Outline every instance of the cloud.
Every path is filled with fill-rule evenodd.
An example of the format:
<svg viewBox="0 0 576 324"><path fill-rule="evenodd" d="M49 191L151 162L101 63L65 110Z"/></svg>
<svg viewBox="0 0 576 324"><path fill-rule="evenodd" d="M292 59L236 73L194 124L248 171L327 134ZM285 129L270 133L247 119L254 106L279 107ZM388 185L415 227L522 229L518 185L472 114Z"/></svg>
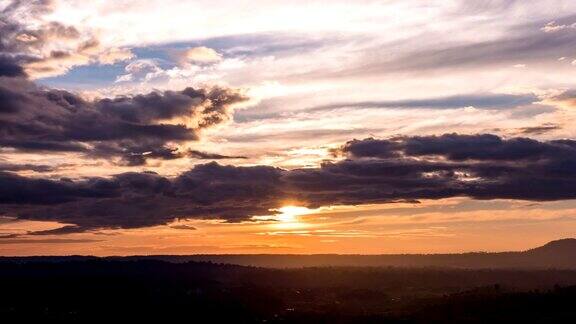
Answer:
<svg viewBox="0 0 576 324"><path fill-rule="evenodd" d="M412 72L420 74L424 72L454 69L473 69L479 66L490 67L505 67L521 63L525 65L537 65L549 60L554 60L559 57L571 57L576 43L576 33L553 32L543 33L535 27L533 22L523 25L513 26L507 30L504 36L496 39L487 39L471 42L445 42L432 46L418 46L419 38L412 40L414 49L391 58L387 56L379 56L375 57L367 54L361 64L334 73L333 77L369 75L377 75L401 72ZM386 52L389 44L375 46L371 49L366 49L365 53ZM569 16L561 19L574 19L574 16ZM570 24L567 28L572 28Z"/></svg>
<svg viewBox="0 0 576 324"><path fill-rule="evenodd" d="M0 13L0 75L13 76L21 75L25 72L33 78L40 78L60 75L67 72L71 67L95 63L100 64L111 64L135 57L128 48L106 48L102 47L94 31L88 30L82 31L73 26L69 26L55 21L47 21L43 18L53 10L53 1L40 0L34 1L13 1L2 9ZM5 58L12 60L11 64Z"/></svg>
<svg viewBox="0 0 576 324"><path fill-rule="evenodd" d="M520 95L484 93L485 94L472 94L452 96L436 98L430 98L411 100L385 101L369 101L342 103L338 103L314 107L306 111L314 111L331 110L341 108L401 108L424 109L451 109L468 107L472 107L482 109L510 109L525 105L529 105L540 100L533 94L524 94Z"/></svg>
<svg viewBox="0 0 576 324"><path fill-rule="evenodd" d="M8 173L0 174L0 213L21 219L48 219L72 225L42 233L47 234L66 233L101 228L132 228L168 224L179 218L198 218L221 219L232 222L250 219L250 215L266 214L282 196L280 192L281 187L280 178L282 170L264 166L246 167L221 166L215 163L196 166L191 170L171 179L152 173L123 173L110 178L93 178L77 180L64 179L57 180L30 178Z"/></svg>
<svg viewBox="0 0 576 324"><path fill-rule="evenodd" d="M244 156L232 156L193 150L182 150L176 147L158 147L154 145L145 146L132 146L128 154L125 148L110 148L110 146L106 146L98 147L95 153L98 156L106 156L118 154L122 156L121 164L128 166L137 166L146 165L147 159L172 160L188 157L193 159L212 160L237 159L248 159Z"/></svg>
<svg viewBox="0 0 576 324"><path fill-rule="evenodd" d="M2 163L0 161L0 172L5 171L10 172L27 171L31 171L39 173L49 172L53 171L58 168L57 167L49 166L50 165L30 164L22 164Z"/></svg>
<svg viewBox="0 0 576 324"><path fill-rule="evenodd" d="M549 97L545 99L545 102L562 107L568 109L574 109L576 106L576 89L568 89L558 94L550 96Z"/></svg>
<svg viewBox="0 0 576 324"><path fill-rule="evenodd" d="M320 167L288 170L265 166L238 167L221 165L214 162L196 166L190 170L172 178L148 172L129 172L107 178L63 179L58 180L26 177L9 173L0 173L0 214L22 220L55 221L70 225L40 234L69 233L107 228L133 228L169 224L179 219L218 219L230 222L246 221L257 215L267 215L290 201L311 208L334 205L356 205L457 197L469 197L475 199L513 199L539 201L574 199L576 195L572 189L576 184L576 141L570 140L539 141L522 137L506 139L490 134L468 135L446 134L439 136L396 137L385 139L370 139L349 141L338 151L345 156L345 160L323 163Z"/></svg>
<svg viewBox="0 0 576 324"><path fill-rule="evenodd" d="M197 228L193 226L185 224L178 224L174 225L171 225L170 228L182 230L197 230Z"/></svg>
<svg viewBox="0 0 576 324"><path fill-rule="evenodd" d="M5 56L0 56L0 77L6 76L7 77L8 77L25 76L24 69L15 62L15 60L9 57Z"/></svg>
<svg viewBox="0 0 576 324"><path fill-rule="evenodd" d="M349 142L341 150L349 159L335 163L327 163L317 170L305 169L291 171L287 177L289 181L313 206L339 204L349 205L386 202L400 200L434 199L461 196L483 199L562 200L576 197L568 188L573 187L576 162L576 142L569 140L542 142L526 138L504 139L491 134L473 135L446 134L441 136L400 137L384 140L370 139Z"/></svg>
<svg viewBox="0 0 576 324"><path fill-rule="evenodd" d="M70 152L81 153L88 157L109 159L116 163L129 166L144 165L147 159L174 159L194 155L185 151L179 151L178 145L184 142L197 140L201 130L220 124L230 119L232 106L247 99L238 91L224 88L196 89L188 87L180 91L153 91L149 93L88 100L72 92L38 86L27 78L29 74L36 76L43 72L63 71L75 65L93 62L107 64L133 57L130 51L118 48L102 49L98 40L91 35L85 35L74 27L55 22L47 22L31 17L32 13L39 16L52 10L50 1L39 1L23 2L17 1L3 9L0 24L0 124L0 148L7 148L22 152ZM151 60L137 60L125 67L129 74L150 74L161 70Z"/></svg>
<svg viewBox="0 0 576 324"><path fill-rule="evenodd" d="M217 52L213 49L208 47L202 46L197 47L193 47L181 52L178 56L180 62L183 63L206 64L216 63L222 60L222 55Z"/></svg>
<svg viewBox="0 0 576 324"><path fill-rule="evenodd" d="M131 59L135 57L133 53L129 49L123 48L113 48L103 52L97 57L98 63L102 64L107 65L113 64L119 61L125 61Z"/></svg>
<svg viewBox="0 0 576 324"><path fill-rule="evenodd" d="M134 60L124 67L126 73L118 76L115 81L117 83L127 83L132 82L154 84L156 85L164 83L183 81L188 84L193 80L204 80L212 78L216 76L218 70L230 64L233 60L223 60L222 55L208 47L201 46L190 48L185 50L163 49L161 50L168 52L169 60L153 58L147 58Z"/></svg>
<svg viewBox="0 0 576 324"><path fill-rule="evenodd" d="M56 238L52 239L25 239L11 238L3 239L2 240L0 236L0 245L19 244L78 244L87 243L102 242L102 240L88 239L60 239Z"/></svg>
<svg viewBox="0 0 576 324"><path fill-rule="evenodd" d="M554 21L547 23L543 28L542 26L541 30L547 33L552 33L568 29L576 29L576 23L568 24L558 24Z"/></svg>
<svg viewBox="0 0 576 324"><path fill-rule="evenodd" d="M569 155L574 154L571 141L565 142L558 141L544 142L522 137L506 139L491 134L471 135L446 134L439 136L423 136L401 137L384 140L371 139L350 141L342 148L342 152L354 158L398 156L406 156L410 157L437 156L453 161L465 161L469 160L480 161L501 161L540 160L548 158L555 158L557 154L564 153Z"/></svg>
<svg viewBox="0 0 576 324"><path fill-rule="evenodd" d="M561 126L556 124L545 124L538 126L524 127L519 129L520 133L526 135L540 135L561 129Z"/></svg>
<svg viewBox="0 0 576 324"><path fill-rule="evenodd" d="M521 36L467 45L463 45L429 50L411 55L388 65L390 67L396 65L398 70L438 69L454 67L471 66L479 64L492 65L505 65L519 61L533 62L542 59L560 56L567 56L571 54L571 49L576 43L576 35L567 34L541 35L528 34Z"/></svg>
<svg viewBox="0 0 576 324"><path fill-rule="evenodd" d="M130 63L126 65L125 70L126 74L121 75L117 77L116 82L125 82L138 80L147 81L151 80L159 76L161 76L164 71L158 64L155 60L149 59L138 59L140 60L135 60Z"/></svg>
<svg viewBox="0 0 576 324"><path fill-rule="evenodd" d="M521 107L523 112L529 112L525 108L531 105L537 109L546 107L537 105L542 99L532 93L516 94L480 93L472 93L459 95L440 97L432 97L417 99L395 100L346 101L313 106L299 110L285 111L268 111L262 112L262 109L251 112L249 109L240 111L234 116L234 120L239 123L295 117L312 113L320 113L347 109L351 110L358 109L399 109L406 110L413 109L448 110L452 109L473 108L481 110L506 111L512 111Z"/></svg>
<svg viewBox="0 0 576 324"><path fill-rule="evenodd" d="M0 98L3 103L0 118L0 147L7 147L22 151L80 152L93 157L109 158L120 157L128 165L140 165L148 158L175 158L176 149L172 143L197 140L199 131L221 123L230 119L231 105L245 100L245 97L235 90L220 88L200 89L187 88L180 91L157 91L146 94L100 99L88 101L73 93L62 90L40 88L24 78L0 78Z"/></svg>
<svg viewBox="0 0 576 324"><path fill-rule="evenodd" d="M225 159L245 159L248 157L244 156L231 156L212 153L205 152L194 150L189 150L188 152L188 156L198 159L210 159L214 160Z"/></svg>

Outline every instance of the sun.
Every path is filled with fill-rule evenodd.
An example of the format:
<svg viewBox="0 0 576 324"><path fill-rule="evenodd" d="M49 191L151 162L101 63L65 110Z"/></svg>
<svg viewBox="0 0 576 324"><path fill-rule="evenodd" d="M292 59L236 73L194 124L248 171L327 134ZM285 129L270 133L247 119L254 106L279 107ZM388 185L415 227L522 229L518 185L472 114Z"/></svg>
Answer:
<svg viewBox="0 0 576 324"><path fill-rule="evenodd" d="M297 206L285 206L280 208L277 210L281 213L277 215L277 219L281 222L286 223L298 222L299 221L298 216L304 215L309 213L312 211L311 210L305 207Z"/></svg>
<svg viewBox="0 0 576 324"><path fill-rule="evenodd" d="M306 219L300 216L306 215L310 215L316 212L316 209L310 209L306 207L290 205L287 205L282 207L270 210L273 214L262 216L253 216L251 219L266 222L266 226L276 229L296 229L313 226Z"/></svg>
<svg viewBox="0 0 576 324"><path fill-rule="evenodd" d="M314 211L305 207L297 206L285 206L274 210L280 213L274 215L274 219L278 222L277 223L268 225L276 229L287 230L298 229L310 226L301 220L300 216L312 213Z"/></svg>

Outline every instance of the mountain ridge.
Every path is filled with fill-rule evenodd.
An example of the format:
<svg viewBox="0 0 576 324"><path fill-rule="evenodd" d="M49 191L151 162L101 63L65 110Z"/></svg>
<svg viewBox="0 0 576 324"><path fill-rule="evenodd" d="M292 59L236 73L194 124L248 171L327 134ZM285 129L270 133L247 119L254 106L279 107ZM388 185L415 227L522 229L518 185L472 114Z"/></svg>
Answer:
<svg viewBox="0 0 576 324"><path fill-rule="evenodd" d="M50 262L94 260L122 260L126 261L149 260L155 260L173 263L198 262L205 262L274 268L289 268L339 266L396 267L425 267L481 269L498 268L533 269L576 269L576 238L566 238L548 242L541 246L524 251L494 252L471 252L456 254L388 254L374 255L318 254L305 255L289 254L217 254L175 255L143 255L102 257L86 256L49 256L15 257L0 257L0 262Z"/></svg>
<svg viewBox="0 0 576 324"><path fill-rule="evenodd" d="M576 238L565 238L551 241L539 247L538 247L525 251L528 252L553 251L558 252L572 252L576 253Z"/></svg>

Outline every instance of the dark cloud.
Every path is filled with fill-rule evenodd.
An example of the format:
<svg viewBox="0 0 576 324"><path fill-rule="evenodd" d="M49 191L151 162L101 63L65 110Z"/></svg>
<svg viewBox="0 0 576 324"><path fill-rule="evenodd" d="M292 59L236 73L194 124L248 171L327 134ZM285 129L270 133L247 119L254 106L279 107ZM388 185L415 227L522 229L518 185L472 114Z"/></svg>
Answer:
<svg viewBox="0 0 576 324"><path fill-rule="evenodd" d="M450 161L496 161L509 162L525 160L536 161L559 156L563 154L573 154L569 141L565 143L557 141L547 142L540 142L536 140L522 137L507 139L502 138L496 135L489 134L471 135L446 134L439 136L424 136L402 137L380 140L371 138L363 140L350 141L342 148L342 152L353 158L376 158L399 156L417 158L433 156Z"/></svg>
<svg viewBox="0 0 576 324"><path fill-rule="evenodd" d="M49 166L50 165L28 164L20 164L4 163L0 162L0 172L5 171L11 172L26 171L32 171L40 173L53 171L58 168L57 167Z"/></svg>
<svg viewBox="0 0 576 324"><path fill-rule="evenodd" d="M548 133L557 130L561 129L561 126L554 124L544 124L539 126L525 127L519 129L519 133L526 135L540 135Z"/></svg>
<svg viewBox="0 0 576 324"><path fill-rule="evenodd" d="M0 202L3 204L58 204L76 200L80 198L103 198L115 196L116 185L113 181L106 179L100 179L96 178L80 182L74 182L68 179L62 179L57 181L46 179L28 178L11 173L0 173L0 181L2 185L0 189Z"/></svg>
<svg viewBox="0 0 576 324"><path fill-rule="evenodd" d="M25 76L25 73L23 68L15 62L12 58L5 56L0 55L0 77L6 76L7 77Z"/></svg>
<svg viewBox="0 0 576 324"><path fill-rule="evenodd" d="M180 225L174 225L170 226L170 228L182 230L196 230L198 229L190 225L182 224Z"/></svg>
<svg viewBox="0 0 576 324"><path fill-rule="evenodd" d="M440 136L434 136L412 137L400 140L402 146L405 154L417 157L431 155L437 155L453 161L473 160L500 161L529 160L539 160L565 152L566 147L559 145L552 145L552 143L546 143L527 138L514 138L506 140L494 135L487 134L479 135L467 135L447 134Z"/></svg>
<svg viewBox="0 0 576 324"><path fill-rule="evenodd" d="M230 106L246 99L236 91L222 88L202 89L187 88L180 91L154 91L150 93L93 100L86 100L76 94L63 90L43 88L28 80L24 72L30 68L31 63L56 59L65 59L100 45L98 40L93 38L84 39L76 28L55 22L44 22L33 28L20 22L21 18L50 12L52 5L51 1L13 1L1 11L0 22L0 148L8 148L28 152L80 152L90 157L112 159L123 165L144 165L149 158L162 159L172 159L188 156L188 152L179 152L177 146L180 142L197 140L199 131L230 119ZM42 53L43 46L59 41L70 41L80 42L79 48L72 52L60 50L50 52L47 57ZM35 65L42 68L46 65Z"/></svg>
<svg viewBox="0 0 576 324"><path fill-rule="evenodd" d="M270 167L260 166L247 168L227 166L212 163L199 166L172 179L166 178L154 173L125 173L109 178L93 178L72 181L68 179L54 180L29 178L12 174L0 174L0 213L20 219L52 220L73 225L56 230L46 231L37 234L61 234L99 228L133 228L165 224L179 218L200 218L221 219L232 222L246 220L252 215L265 214L282 198L280 177L283 171Z"/></svg>
<svg viewBox="0 0 576 324"><path fill-rule="evenodd" d="M62 228L35 234L60 234L104 228L133 228L168 224L178 219L219 219L230 222L246 221L255 215L269 215L271 210L290 202L312 207L332 205L355 205L456 197L469 197L475 199L515 199L537 201L576 199L576 140L560 140L542 142L527 138L515 138L505 139L491 134L469 135L448 134L440 136L399 137L387 139L371 139L349 141L339 151L347 157L343 161L325 163L317 168L286 170L265 166L241 167L219 165L214 162L197 166L171 179L154 173L126 173L107 178L66 179L54 180L25 177L9 173L0 175L0 213L17 219L57 221L68 225Z"/></svg>
<svg viewBox="0 0 576 324"><path fill-rule="evenodd" d="M198 159L209 159L213 160L228 159L245 159L248 157L242 156L234 156L224 155L193 150L189 150L188 152L188 156Z"/></svg>
<svg viewBox="0 0 576 324"><path fill-rule="evenodd" d="M381 140L372 138L368 138L363 140L353 140L346 143L341 149L341 151L355 158L369 157L384 158L388 158L395 157L399 156L399 143L394 141L386 140ZM335 151L337 154L338 150Z"/></svg>
<svg viewBox="0 0 576 324"><path fill-rule="evenodd" d="M101 158L120 157L129 165L142 164L148 158L168 159L180 157L178 150L167 143L197 140L199 130L218 124L230 118L230 106L246 99L234 90L216 88L207 90L189 88L179 91L152 92L148 94L87 101L75 94L63 90L43 89L24 79L18 78L0 78L0 99L3 103L0 112L0 146L26 151L83 152L88 155ZM175 124L166 122L178 118L185 118L197 121L194 125Z"/></svg>

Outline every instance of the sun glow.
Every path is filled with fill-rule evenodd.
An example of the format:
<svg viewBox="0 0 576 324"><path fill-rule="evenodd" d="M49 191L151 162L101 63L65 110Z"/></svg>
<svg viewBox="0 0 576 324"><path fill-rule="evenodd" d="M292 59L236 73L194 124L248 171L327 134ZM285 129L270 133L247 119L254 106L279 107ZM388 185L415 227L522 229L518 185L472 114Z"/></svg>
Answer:
<svg viewBox="0 0 576 324"><path fill-rule="evenodd" d="M279 222L273 225L275 228L284 229L291 229L307 227L307 224L301 220L300 216L312 213L312 210L305 207L297 206L285 206L275 210L280 213L275 215L275 219Z"/></svg>
<svg viewBox="0 0 576 324"><path fill-rule="evenodd" d="M311 210L305 207L295 206L285 206L280 208L277 210L281 213L277 215L279 221L286 223L295 222L299 221L298 220L298 216L304 215L309 213L312 211Z"/></svg>

